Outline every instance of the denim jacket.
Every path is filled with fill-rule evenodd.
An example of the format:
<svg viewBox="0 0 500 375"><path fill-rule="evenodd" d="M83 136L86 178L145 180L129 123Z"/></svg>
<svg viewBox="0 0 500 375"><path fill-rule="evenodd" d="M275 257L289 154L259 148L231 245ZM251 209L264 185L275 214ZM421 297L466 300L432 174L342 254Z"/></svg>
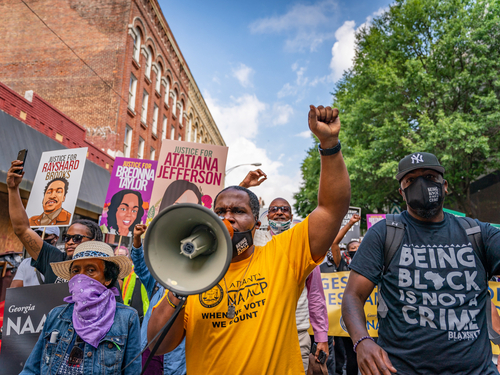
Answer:
<svg viewBox="0 0 500 375"><path fill-rule="evenodd" d="M140 353L140 324L136 310L117 302L114 321L110 330L100 342L97 349L85 342L84 351L84 362L83 367L85 375L117 375L121 374L121 368L125 366ZM71 344L75 332L72 322L74 303L65 305L59 306L51 310L47 317L42 331L37 342L28 359L23 370L20 375L33 374L53 375L57 374L65 354L72 350ZM122 374L138 375L141 371L141 357L139 356ZM50 339L53 332L58 332L56 343L51 343Z"/></svg>
<svg viewBox="0 0 500 375"><path fill-rule="evenodd" d="M144 317L141 330L141 348L143 349L147 343L147 327L153 308L163 296L165 292L165 288L158 284L158 290L154 291L157 282L153 277L147 267L144 257L143 246L139 248L132 247L131 256L134 266L134 271L141 281L141 283L145 286L150 302L149 308ZM164 375L182 375L186 374L185 338L178 347L172 351L164 355Z"/></svg>

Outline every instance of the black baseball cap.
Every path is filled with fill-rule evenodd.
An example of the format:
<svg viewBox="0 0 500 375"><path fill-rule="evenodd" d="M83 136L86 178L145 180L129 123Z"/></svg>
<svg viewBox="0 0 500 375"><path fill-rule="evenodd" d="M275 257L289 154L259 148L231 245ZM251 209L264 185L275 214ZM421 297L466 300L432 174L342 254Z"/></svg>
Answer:
<svg viewBox="0 0 500 375"><path fill-rule="evenodd" d="M395 178L399 181L408 173L416 169L431 169L436 171L444 175L445 169L439 162L436 156L433 154L425 152L416 152L406 156L400 160L398 167L398 172Z"/></svg>

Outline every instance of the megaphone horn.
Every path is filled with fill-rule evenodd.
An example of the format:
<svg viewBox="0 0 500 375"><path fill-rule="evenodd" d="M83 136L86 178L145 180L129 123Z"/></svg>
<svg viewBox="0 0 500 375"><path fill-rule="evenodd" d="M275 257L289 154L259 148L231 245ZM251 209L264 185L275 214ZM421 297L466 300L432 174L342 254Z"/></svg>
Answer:
<svg viewBox="0 0 500 375"><path fill-rule="evenodd" d="M149 225L144 242L144 255L146 263L153 277L166 288L176 293L183 295L200 294L212 288L223 278L229 267L233 254L231 236L223 221L212 211L198 204L183 203L171 206L160 212Z"/></svg>

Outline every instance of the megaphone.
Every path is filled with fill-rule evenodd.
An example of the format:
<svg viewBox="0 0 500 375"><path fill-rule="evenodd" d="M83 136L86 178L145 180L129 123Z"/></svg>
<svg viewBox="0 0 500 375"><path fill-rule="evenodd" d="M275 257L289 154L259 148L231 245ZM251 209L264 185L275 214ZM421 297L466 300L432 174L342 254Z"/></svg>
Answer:
<svg viewBox="0 0 500 375"><path fill-rule="evenodd" d="M147 230L144 242L144 254L146 263L153 277L165 288L181 295L200 294L214 287L225 275L229 267L233 254L231 238L230 234L224 223L215 213L199 204L184 203L171 206L160 212L153 220Z"/></svg>

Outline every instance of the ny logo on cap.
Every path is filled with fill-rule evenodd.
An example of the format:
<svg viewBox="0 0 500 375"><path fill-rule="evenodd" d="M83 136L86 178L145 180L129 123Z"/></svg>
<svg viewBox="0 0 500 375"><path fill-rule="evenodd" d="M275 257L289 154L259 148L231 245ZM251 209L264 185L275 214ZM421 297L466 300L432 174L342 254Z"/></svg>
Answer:
<svg viewBox="0 0 500 375"><path fill-rule="evenodd" d="M424 162L423 158L421 154L415 154L411 156L412 164Z"/></svg>

